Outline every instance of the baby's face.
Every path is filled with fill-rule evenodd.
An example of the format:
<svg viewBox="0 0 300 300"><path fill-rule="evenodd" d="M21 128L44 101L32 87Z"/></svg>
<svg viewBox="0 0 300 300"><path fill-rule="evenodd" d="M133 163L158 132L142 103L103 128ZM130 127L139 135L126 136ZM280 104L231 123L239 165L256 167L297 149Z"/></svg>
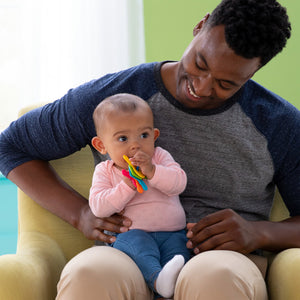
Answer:
<svg viewBox="0 0 300 300"><path fill-rule="evenodd" d="M133 112L124 112L120 111L116 113L112 111L105 119L105 126L102 130L101 138L106 150L117 167L121 169L127 169L127 164L123 158L124 153L130 158L134 156L137 151L143 151L151 157L153 156L154 150L155 134L153 126L153 118L151 113L145 108L138 108Z"/></svg>

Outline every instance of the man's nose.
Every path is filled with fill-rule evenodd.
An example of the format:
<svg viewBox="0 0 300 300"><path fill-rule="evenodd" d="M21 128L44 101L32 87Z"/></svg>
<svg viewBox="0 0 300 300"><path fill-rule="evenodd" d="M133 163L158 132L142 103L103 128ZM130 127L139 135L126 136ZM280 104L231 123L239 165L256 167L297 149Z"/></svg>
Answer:
<svg viewBox="0 0 300 300"><path fill-rule="evenodd" d="M213 87L213 81L211 77L212 76L208 74L206 75L205 75L194 78L193 83L194 88L196 95L200 96L206 96L208 97L212 95Z"/></svg>

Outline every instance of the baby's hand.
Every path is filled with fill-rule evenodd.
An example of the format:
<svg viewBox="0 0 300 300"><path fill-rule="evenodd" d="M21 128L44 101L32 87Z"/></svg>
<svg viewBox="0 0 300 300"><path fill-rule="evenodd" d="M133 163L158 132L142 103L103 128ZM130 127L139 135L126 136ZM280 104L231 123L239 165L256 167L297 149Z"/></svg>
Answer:
<svg viewBox="0 0 300 300"><path fill-rule="evenodd" d="M129 178L124 176L123 180L128 186L134 190L136 190L136 187L133 183Z"/></svg>
<svg viewBox="0 0 300 300"><path fill-rule="evenodd" d="M155 171L155 167L152 163L152 157L145 153L146 152L138 151L130 160L133 165L135 166L139 166L140 169L138 170L140 171L148 178L146 179L151 179L154 175Z"/></svg>

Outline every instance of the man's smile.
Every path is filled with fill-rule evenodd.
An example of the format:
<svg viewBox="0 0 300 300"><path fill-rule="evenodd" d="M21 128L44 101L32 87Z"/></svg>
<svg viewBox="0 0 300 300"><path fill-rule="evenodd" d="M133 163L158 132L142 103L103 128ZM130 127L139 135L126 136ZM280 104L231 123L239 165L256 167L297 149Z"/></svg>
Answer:
<svg viewBox="0 0 300 300"><path fill-rule="evenodd" d="M192 87L189 81L187 81L187 88L189 95L193 97L194 98L199 99L202 98L194 93L196 92L194 92Z"/></svg>

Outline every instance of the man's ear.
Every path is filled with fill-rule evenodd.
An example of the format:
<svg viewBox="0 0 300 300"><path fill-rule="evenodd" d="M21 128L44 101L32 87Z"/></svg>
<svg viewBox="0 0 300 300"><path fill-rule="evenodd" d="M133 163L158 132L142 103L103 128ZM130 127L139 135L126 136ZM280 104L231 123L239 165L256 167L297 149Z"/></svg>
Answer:
<svg viewBox="0 0 300 300"><path fill-rule="evenodd" d="M155 142L158 137L159 137L160 133L159 129L155 128L154 129L154 140Z"/></svg>
<svg viewBox="0 0 300 300"><path fill-rule="evenodd" d="M193 32L193 36L195 36L199 33L203 26L206 22L208 19L210 15L208 12L201 21L194 27Z"/></svg>
<svg viewBox="0 0 300 300"><path fill-rule="evenodd" d="M92 144L95 149L99 152L104 155L104 154L108 153L107 152L103 143L101 139L97 136L92 139Z"/></svg>

